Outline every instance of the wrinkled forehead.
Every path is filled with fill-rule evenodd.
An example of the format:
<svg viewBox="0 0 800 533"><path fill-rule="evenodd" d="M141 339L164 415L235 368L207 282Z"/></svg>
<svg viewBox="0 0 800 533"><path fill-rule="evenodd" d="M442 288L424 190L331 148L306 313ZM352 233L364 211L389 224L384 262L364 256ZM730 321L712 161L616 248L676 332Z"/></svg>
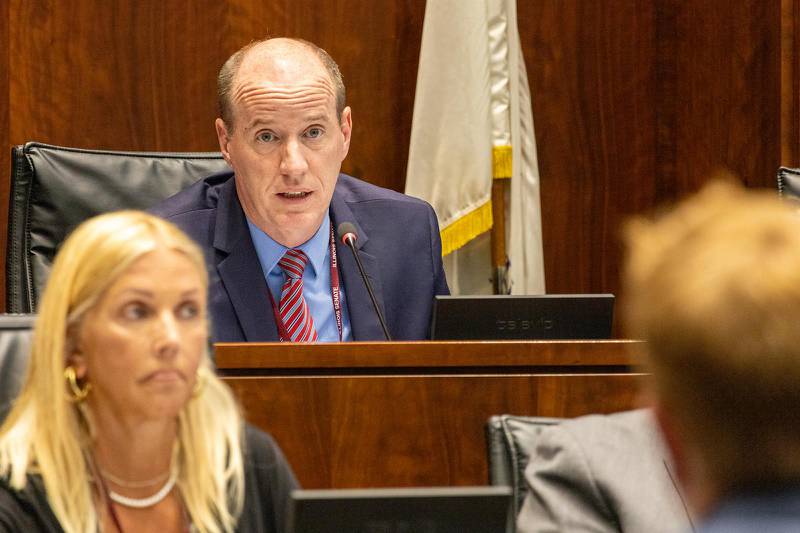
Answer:
<svg viewBox="0 0 800 533"><path fill-rule="evenodd" d="M256 109L263 111L275 110L278 106L304 108L312 107L335 112L336 98L334 85L321 60L309 49L302 45L280 45L257 48L247 55L240 66L234 80L231 100L233 104L234 114L238 114L241 110Z"/></svg>

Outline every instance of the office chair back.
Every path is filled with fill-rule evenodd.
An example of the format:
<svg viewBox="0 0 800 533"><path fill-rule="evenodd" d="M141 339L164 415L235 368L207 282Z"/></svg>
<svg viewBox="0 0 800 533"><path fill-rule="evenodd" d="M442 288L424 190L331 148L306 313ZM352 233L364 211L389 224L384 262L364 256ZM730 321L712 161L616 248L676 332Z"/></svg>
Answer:
<svg viewBox="0 0 800 533"><path fill-rule="evenodd" d="M800 201L800 169L785 167L780 167L777 176L777 182L778 192L781 197Z"/></svg>
<svg viewBox="0 0 800 533"><path fill-rule="evenodd" d="M36 315L0 315L0 424L4 420L21 388L26 375L33 328Z"/></svg>
<svg viewBox="0 0 800 533"><path fill-rule="evenodd" d="M514 516L518 515L527 491L524 473L530 458L535 451L538 438L542 430L547 427L559 423L561 419L556 418L503 415L491 416L486 425L486 433L489 469L489 484L494 485L502 485L511 486L513 494L512 501Z"/></svg>
<svg viewBox="0 0 800 533"><path fill-rule="evenodd" d="M6 274L6 311L13 313L33 313L48 276L54 256L69 232L86 219L104 212L125 209L147 209L203 177L229 168L220 153L175 153L86 150L30 142L12 149L11 195L9 213Z"/></svg>

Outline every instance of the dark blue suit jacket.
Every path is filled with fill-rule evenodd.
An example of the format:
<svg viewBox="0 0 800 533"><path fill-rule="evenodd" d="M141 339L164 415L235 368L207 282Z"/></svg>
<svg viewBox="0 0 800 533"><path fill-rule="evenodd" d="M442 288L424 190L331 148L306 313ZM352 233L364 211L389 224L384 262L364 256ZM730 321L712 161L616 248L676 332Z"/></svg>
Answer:
<svg viewBox="0 0 800 533"><path fill-rule="evenodd" d="M436 217L430 205L418 199L372 185L347 175L340 173L331 201L330 212L334 229L342 222L352 222L357 228L360 257L387 322L390 333L395 340L428 339L433 295L449 293L441 261L441 245ZM227 172L210 176L162 202L152 212L175 223L201 246L210 266L209 308L212 320L212 338L213 342L262 341L278 341L279 337L268 295L268 289L236 191L233 173ZM383 340L383 334L351 250L337 243L340 273L354 340Z"/></svg>

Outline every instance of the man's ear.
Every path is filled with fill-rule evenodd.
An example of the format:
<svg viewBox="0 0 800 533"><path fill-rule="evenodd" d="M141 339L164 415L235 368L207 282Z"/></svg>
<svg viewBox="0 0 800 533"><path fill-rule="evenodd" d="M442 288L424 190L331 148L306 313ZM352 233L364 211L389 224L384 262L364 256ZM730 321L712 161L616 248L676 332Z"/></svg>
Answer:
<svg viewBox="0 0 800 533"><path fill-rule="evenodd" d="M341 117L340 126L344 141L343 148L342 161L348 155L352 131L352 117L351 108L348 106L343 109Z"/></svg>
<svg viewBox="0 0 800 533"><path fill-rule="evenodd" d="M224 158L229 165L231 165L231 160L228 148L228 145L230 141L228 130L223 118L217 118L215 121L215 127L218 139L220 150Z"/></svg>

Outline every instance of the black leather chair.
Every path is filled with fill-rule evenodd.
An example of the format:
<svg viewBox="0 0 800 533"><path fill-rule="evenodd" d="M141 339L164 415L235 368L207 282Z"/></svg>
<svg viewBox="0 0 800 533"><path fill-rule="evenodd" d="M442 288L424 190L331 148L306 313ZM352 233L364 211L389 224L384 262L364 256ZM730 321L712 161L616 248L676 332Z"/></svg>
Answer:
<svg viewBox="0 0 800 533"><path fill-rule="evenodd" d="M780 167L777 176L777 184L779 195L784 198L788 198L796 200L800 200L800 169L784 167Z"/></svg>
<svg viewBox="0 0 800 533"><path fill-rule="evenodd" d="M486 433L489 469L489 484L511 486L513 495L512 506L515 516L519 513L527 491L524 472L532 453L535 449L537 439L543 428L559 423L562 419L554 418L516 416L510 415L499 415L490 417L486 425Z"/></svg>
<svg viewBox="0 0 800 533"><path fill-rule="evenodd" d="M14 400L18 394L26 374L33 326L35 319L35 315L0 315L0 424L4 419L11 408Z"/></svg>
<svg viewBox="0 0 800 533"><path fill-rule="evenodd" d="M229 168L220 153L172 153L105 151L69 148L32 142L12 148L11 196L9 210L6 276L6 311L13 313L33 313L49 273L54 256L67 234L84 220L100 213L123 209L147 209L203 177Z"/></svg>

